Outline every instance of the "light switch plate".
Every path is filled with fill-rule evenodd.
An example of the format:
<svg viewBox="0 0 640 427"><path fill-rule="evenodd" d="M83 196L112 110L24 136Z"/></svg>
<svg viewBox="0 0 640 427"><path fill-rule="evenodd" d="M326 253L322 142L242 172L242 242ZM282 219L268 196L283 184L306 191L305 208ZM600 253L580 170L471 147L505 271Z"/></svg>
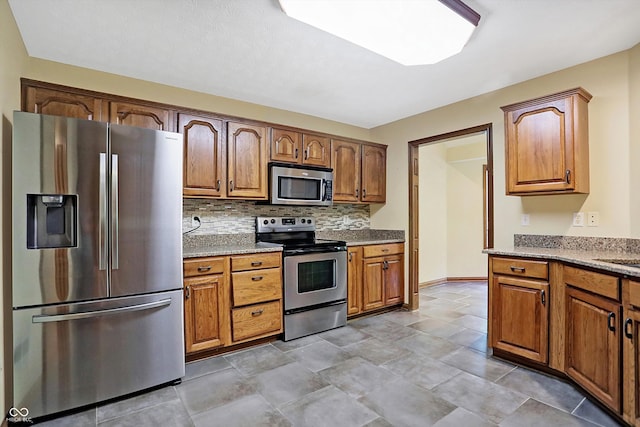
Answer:
<svg viewBox="0 0 640 427"><path fill-rule="evenodd" d="M577 213L573 213L573 221L572 225L575 227L583 227L585 224L585 216L584 212L575 212Z"/></svg>
<svg viewBox="0 0 640 427"><path fill-rule="evenodd" d="M528 214L522 214L521 219L521 225L524 226L529 226L530 224L530 215Z"/></svg>

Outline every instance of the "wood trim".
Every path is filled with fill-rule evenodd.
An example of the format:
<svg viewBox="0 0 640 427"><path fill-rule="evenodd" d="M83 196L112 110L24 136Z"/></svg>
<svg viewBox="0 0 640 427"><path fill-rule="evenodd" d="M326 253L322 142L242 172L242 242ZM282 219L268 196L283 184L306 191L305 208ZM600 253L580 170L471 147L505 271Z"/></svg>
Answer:
<svg viewBox="0 0 640 427"><path fill-rule="evenodd" d="M573 95L577 95L580 96L588 102L592 99L592 95L581 87L578 87L561 92L543 96L528 100L507 105L500 107L504 112L517 110L523 108L534 106L544 103L551 102L569 97Z"/></svg>
<svg viewBox="0 0 640 427"><path fill-rule="evenodd" d="M419 283L419 289L427 287L436 286L441 284L459 282L472 282L472 283L476 282L480 283L488 281L488 277L446 277Z"/></svg>
<svg viewBox="0 0 640 427"><path fill-rule="evenodd" d="M428 281L419 283L419 288L423 288L435 286L443 284L447 282L447 278L445 277Z"/></svg>
<svg viewBox="0 0 640 427"><path fill-rule="evenodd" d="M409 296L408 306L411 311L419 308L419 281L418 277L419 255L419 228L418 224L419 214L419 172L418 149L420 145L437 143L477 133L485 133L487 148L487 187L488 191L487 198L488 207L487 212L488 233L487 240L487 248L494 248L494 209L493 174L493 149L492 122L455 131L432 136L408 142L409 146L408 152L409 196L409 272L408 282Z"/></svg>
<svg viewBox="0 0 640 427"><path fill-rule="evenodd" d="M488 277L484 276L486 277L447 277L446 281L449 282L483 282L488 281Z"/></svg>

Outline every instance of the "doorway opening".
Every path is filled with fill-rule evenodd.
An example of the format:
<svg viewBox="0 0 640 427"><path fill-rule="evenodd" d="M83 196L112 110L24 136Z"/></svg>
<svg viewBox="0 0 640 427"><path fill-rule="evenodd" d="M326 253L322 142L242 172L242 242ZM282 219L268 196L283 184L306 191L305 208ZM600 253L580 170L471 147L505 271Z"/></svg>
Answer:
<svg viewBox="0 0 640 427"><path fill-rule="evenodd" d="M492 124L491 123L425 138L409 142L409 292L408 309L414 310L419 308L420 264L420 164L420 147L427 147L446 142L452 152L470 150L457 148L466 145L470 145L475 141L484 139L486 146L486 164L483 160L477 173L481 180L483 189L482 211L471 212L467 214L482 216L482 246L486 248L493 248L493 167ZM466 155L467 159L480 160ZM479 252L482 247L477 248Z"/></svg>

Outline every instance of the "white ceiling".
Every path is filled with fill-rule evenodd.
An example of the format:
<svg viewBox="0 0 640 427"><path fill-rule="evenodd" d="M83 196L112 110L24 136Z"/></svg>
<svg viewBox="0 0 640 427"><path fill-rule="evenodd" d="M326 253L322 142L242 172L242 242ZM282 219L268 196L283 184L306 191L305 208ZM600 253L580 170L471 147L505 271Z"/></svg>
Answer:
<svg viewBox="0 0 640 427"><path fill-rule="evenodd" d="M30 56L46 59L311 115L367 128L380 125L630 48L640 41L640 0L468 0L464 1L482 16L478 28L462 53L434 65L406 67L290 18L283 14L275 0L8 0Z"/></svg>

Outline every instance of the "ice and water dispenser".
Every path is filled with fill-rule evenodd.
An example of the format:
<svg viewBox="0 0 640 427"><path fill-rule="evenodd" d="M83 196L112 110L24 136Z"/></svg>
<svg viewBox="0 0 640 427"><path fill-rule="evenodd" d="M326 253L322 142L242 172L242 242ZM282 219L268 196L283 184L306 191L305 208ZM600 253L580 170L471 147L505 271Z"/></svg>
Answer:
<svg viewBox="0 0 640 427"><path fill-rule="evenodd" d="M27 245L28 249L60 248L73 247L77 246L77 195L53 194L27 194Z"/></svg>

